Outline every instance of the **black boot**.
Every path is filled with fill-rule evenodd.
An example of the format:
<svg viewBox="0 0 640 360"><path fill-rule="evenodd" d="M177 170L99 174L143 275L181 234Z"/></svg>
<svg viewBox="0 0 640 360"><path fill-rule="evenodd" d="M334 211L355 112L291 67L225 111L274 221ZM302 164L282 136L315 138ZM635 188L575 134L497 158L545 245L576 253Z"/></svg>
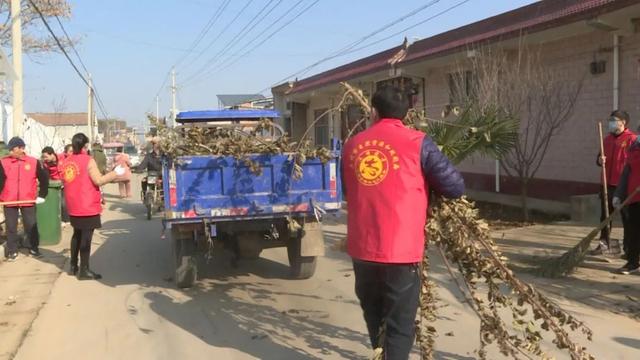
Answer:
<svg viewBox="0 0 640 360"><path fill-rule="evenodd" d="M77 274L78 281L79 280L98 280L102 278L102 276L101 275L94 272L87 267L85 266L81 266Z"/></svg>
<svg viewBox="0 0 640 360"><path fill-rule="evenodd" d="M97 280L102 278L102 276L90 270L89 265L89 261L90 251L82 251L80 254L80 268L77 274L78 280Z"/></svg>
<svg viewBox="0 0 640 360"><path fill-rule="evenodd" d="M67 273L71 276L73 276L77 275L78 271L78 265L76 264L70 264L69 273Z"/></svg>
<svg viewBox="0 0 640 360"><path fill-rule="evenodd" d="M77 234L75 230L71 240L71 247L70 264L69 275L74 276L77 274L78 270L78 265L79 243L79 234Z"/></svg>

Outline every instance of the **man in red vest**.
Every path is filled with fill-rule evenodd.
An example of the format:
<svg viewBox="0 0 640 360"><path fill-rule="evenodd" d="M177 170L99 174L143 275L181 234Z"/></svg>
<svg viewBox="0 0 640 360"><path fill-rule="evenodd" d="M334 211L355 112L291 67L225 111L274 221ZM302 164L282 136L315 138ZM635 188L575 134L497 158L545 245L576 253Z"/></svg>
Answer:
<svg viewBox="0 0 640 360"><path fill-rule="evenodd" d="M353 261L357 294L362 308L373 348L383 347L385 359L408 359L415 337L415 320L419 298L420 281L419 264L423 257L428 199L430 192L450 198L457 198L463 195L464 183L460 174L451 164L429 137L422 132L406 128L402 122L409 108L409 100L404 92L394 87L385 87L375 93L372 99L372 126L356 135L345 144L342 159L343 183L348 205L347 250ZM379 343L378 336L383 326L385 332L384 343Z"/></svg>
<svg viewBox="0 0 640 360"><path fill-rule="evenodd" d="M606 172L607 194L607 202L610 214L613 210L612 199L618 185L624 167L626 162L629 148L636 141L636 135L628 127L630 120L629 114L625 111L617 110L611 113L608 123L608 134L603 141L604 149L604 157L601 153L597 160L598 167L604 164ZM600 254L604 251L610 251L615 250L611 243L610 234L610 227L605 227L601 233L599 246L591 252L594 254ZM601 221L605 220L605 210L603 196L601 192ZM627 223L626 209L621 215L623 226ZM623 238L623 245L626 254L626 244Z"/></svg>
<svg viewBox="0 0 640 360"><path fill-rule="evenodd" d="M36 224L35 204L39 204L44 202L48 192L49 173L36 158L26 155L24 141L18 137L14 137L8 142L9 155L0 159L0 202L4 202L4 213L6 221L8 239L5 249L5 256L8 261L15 261L18 256L18 238L17 231L18 217L21 212L24 227L24 231L28 240L30 254L35 257L40 257L39 246L39 236ZM41 186L38 192L38 182Z"/></svg>
<svg viewBox="0 0 640 360"><path fill-rule="evenodd" d="M624 236L626 248L627 262L623 267L619 269L619 273L626 275L640 271L640 193L636 193L630 200L626 209L627 215L627 220L624 229ZM636 189L640 187L640 139L637 139L629 152L626 165L621 175L619 183L612 200L614 207L619 207L623 200L632 195Z"/></svg>

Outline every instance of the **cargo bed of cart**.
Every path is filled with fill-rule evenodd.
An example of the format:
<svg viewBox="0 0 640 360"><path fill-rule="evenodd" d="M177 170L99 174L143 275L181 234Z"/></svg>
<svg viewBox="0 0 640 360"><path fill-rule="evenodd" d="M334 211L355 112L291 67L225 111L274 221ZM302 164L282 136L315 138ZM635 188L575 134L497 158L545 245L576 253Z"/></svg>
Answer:
<svg viewBox="0 0 640 360"><path fill-rule="evenodd" d="M182 156L166 161L163 171L165 202L165 226L171 235L176 284L180 287L190 287L197 278L197 256L203 253L209 255L221 248L231 249L238 258L257 259L264 248L286 247L293 278L309 278L315 273L317 257L324 254L324 243L321 226L322 214L338 212L341 208L340 161L339 143L332 144L332 159L324 163L317 159L307 159L302 166L302 177L295 179L293 175L293 157L289 154L264 155L259 153L248 157L262 169L259 174L249 168L245 162L230 156L205 155L201 156ZM192 126L250 126L251 122L266 118L277 118L275 111L224 110L180 113L176 119L180 124Z"/></svg>

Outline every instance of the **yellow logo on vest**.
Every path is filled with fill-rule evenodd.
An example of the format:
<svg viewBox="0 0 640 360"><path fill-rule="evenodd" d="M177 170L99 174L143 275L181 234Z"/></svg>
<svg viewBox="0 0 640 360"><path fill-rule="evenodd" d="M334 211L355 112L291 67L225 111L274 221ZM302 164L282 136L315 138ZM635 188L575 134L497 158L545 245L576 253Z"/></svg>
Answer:
<svg viewBox="0 0 640 360"><path fill-rule="evenodd" d="M24 167L26 171L29 171L31 169L31 165L27 163Z"/></svg>
<svg viewBox="0 0 640 360"><path fill-rule="evenodd" d="M390 170L396 170L400 168L399 159L395 150L388 144L383 141L377 140L369 140L356 146L350 156L350 166L355 172L356 177L359 182L366 186L374 186L381 183L387 176Z"/></svg>
<svg viewBox="0 0 640 360"><path fill-rule="evenodd" d="M77 164L72 162L66 162L63 168L62 175L62 176L65 182L70 182L74 181L77 176L79 175L79 168Z"/></svg>

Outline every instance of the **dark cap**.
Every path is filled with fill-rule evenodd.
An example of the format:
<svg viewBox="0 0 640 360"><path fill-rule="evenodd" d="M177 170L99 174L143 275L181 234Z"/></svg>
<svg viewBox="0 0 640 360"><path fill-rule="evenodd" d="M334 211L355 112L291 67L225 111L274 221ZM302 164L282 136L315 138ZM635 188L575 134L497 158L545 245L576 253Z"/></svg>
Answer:
<svg viewBox="0 0 640 360"><path fill-rule="evenodd" d="M10 139L7 146L7 149L11 150L17 147L25 147L26 145L24 141L19 137L14 137Z"/></svg>

